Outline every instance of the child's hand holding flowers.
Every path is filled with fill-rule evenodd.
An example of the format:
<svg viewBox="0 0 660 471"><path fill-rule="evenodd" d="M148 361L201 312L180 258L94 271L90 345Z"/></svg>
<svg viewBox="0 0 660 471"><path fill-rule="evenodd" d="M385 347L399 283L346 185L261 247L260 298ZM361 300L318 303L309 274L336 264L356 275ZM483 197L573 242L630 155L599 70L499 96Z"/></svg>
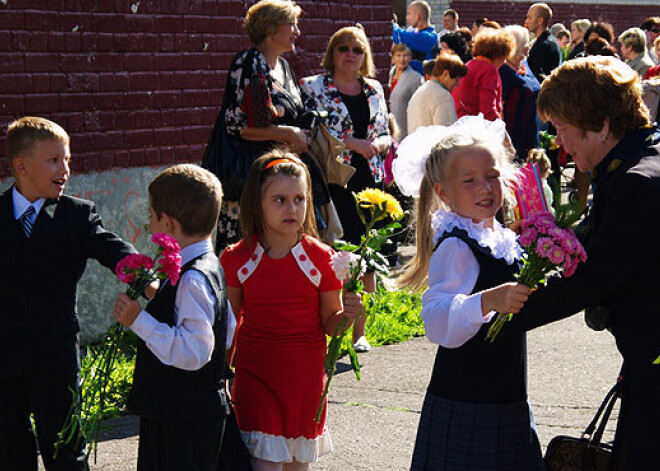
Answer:
<svg viewBox="0 0 660 471"><path fill-rule="evenodd" d="M363 286L360 279L367 270L382 272L388 271L389 263L378 251L387 242L396 229L402 227L398 222L404 214L399 202L392 196L380 190L368 188L355 195L357 212L366 229L359 245L339 242L334 245L339 251L332 256L331 263L333 271L339 280L344 281L344 318L337 327L329 343L325 361L325 369L327 377L326 385L314 420L319 421L332 378L336 369L336 363L340 355L342 340L350 326L349 321L362 315L362 299ZM359 364L354 348L350 344L348 350L352 367L358 380L360 379ZM378 230L374 228L376 223L390 217L391 222ZM360 298L359 307L356 298Z"/></svg>

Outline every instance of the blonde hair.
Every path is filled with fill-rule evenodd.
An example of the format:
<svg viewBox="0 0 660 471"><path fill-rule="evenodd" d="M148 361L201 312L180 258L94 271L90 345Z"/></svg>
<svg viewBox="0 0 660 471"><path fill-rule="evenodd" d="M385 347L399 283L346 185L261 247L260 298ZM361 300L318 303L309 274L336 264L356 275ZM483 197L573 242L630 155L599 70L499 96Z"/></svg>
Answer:
<svg viewBox="0 0 660 471"><path fill-rule="evenodd" d="M243 239L251 244L255 235L262 236L265 230L263 219L263 209L261 203L263 189L269 178L280 174L304 180L306 184L306 214L301 228L301 232L317 238L317 231L313 205L312 185L310 175L306 165L294 154L284 149L276 148L256 159L249 169L240 202L240 214L239 218ZM269 163L281 159L285 160L269 167Z"/></svg>
<svg viewBox="0 0 660 471"><path fill-rule="evenodd" d="M248 9L244 22L244 26L250 40L254 45L258 45L264 41L267 37L275 33L281 24L295 23L303 11L294 1L286 0L261 0Z"/></svg>
<svg viewBox="0 0 660 471"><path fill-rule="evenodd" d="M433 147L425 165L424 175L420 187L420 195L415 204L416 230L415 237L417 250L414 257L404 265L398 277L390 283L395 287L408 287L414 290L422 290L426 286L430 260L433 250L433 231L431 225L432 214L437 210L445 206L434 190L435 183L445 183L450 165L456 152L469 149L481 149L490 153L494 158L503 182L503 195L506 199L511 196L504 190L504 186L515 178L515 169L511 162L510 155L502 142L484 136L483 130L462 128L444 137Z"/></svg>
<svg viewBox="0 0 660 471"><path fill-rule="evenodd" d="M26 116L12 122L7 129L6 140L6 150L5 157L9 161L10 165L16 157L29 152L34 144L38 141L55 139L69 146L69 137L65 130L58 124L45 118Z"/></svg>
<svg viewBox="0 0 660 471"><path fill-rule="evenodd" d="M327 70L330 74L334 74L334 62L333 57L334 49L339 45L346 43L355 42L363 48L364 52L364 57L362 65L359 71L360 76L374 77L376 73L376 69L373 60L372 53L368 39L362 26L358 24L355 26L345 27L340 29L334 33L329 42L325 53L321 63L322 67Z"/></svg>
<svg viewBox="0 0 660 471"><path fill-rule="evenodd" d="M639 28L634 27L626 30L620 34L618 38L619 42L627 47L631 47L633 51L640 53L644 53L646 50L646 36L643 30Z"/></svg>

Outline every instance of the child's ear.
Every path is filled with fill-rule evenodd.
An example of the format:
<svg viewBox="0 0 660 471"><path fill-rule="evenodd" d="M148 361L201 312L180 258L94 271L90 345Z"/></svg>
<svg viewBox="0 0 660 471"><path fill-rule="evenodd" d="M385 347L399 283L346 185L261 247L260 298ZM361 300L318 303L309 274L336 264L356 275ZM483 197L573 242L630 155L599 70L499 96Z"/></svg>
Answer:
<svg viewBox="0 0 660 471"><path fill-rule="evenodd" d="M13 168L14 175L25 175L26 171L26 164L25 157L21 156L18 156L12 160L11 165Z"/></svg>
<svg viewBox="0 0 660 471"><path fill-rule="evenodd" d="M446 204L448 204L449 200L445 187L442 183L435 183L433 187L433 189L436 195Z"/></svg>

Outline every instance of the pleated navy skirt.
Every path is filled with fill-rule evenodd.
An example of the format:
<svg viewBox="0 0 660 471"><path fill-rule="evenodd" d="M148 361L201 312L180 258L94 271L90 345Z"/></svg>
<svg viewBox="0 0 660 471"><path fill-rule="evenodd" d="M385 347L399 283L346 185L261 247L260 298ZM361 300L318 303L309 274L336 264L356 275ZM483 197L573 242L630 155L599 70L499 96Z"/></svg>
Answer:
<svg viewBox="0 0 660 471"><path fill-rule="evenodd" d="M544 467L536 427L528 401L504 404L477 404L446 400L427 393L423 406L412 460L411 471L544 471Z"/></svg>

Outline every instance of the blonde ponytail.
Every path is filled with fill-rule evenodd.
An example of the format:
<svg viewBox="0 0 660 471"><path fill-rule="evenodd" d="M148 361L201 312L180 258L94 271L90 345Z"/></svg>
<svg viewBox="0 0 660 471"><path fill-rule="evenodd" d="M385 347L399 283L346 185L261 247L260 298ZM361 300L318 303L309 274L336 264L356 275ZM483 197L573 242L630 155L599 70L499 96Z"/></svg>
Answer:
<svg viewBox="0 0 660 471"><path fill-rule="evenodd" d="M426 174L422 180L420 187L420 196L415 205L415 219L416 231L415 235L416 249L414 257L409 261L396 273L397 277L390 283L395 289L408 288L414 291L420 291L426 288L430 261L433 248L433 231L431 227L431 215L441 206L441 202L434 191L433 184Z"/></svg>

